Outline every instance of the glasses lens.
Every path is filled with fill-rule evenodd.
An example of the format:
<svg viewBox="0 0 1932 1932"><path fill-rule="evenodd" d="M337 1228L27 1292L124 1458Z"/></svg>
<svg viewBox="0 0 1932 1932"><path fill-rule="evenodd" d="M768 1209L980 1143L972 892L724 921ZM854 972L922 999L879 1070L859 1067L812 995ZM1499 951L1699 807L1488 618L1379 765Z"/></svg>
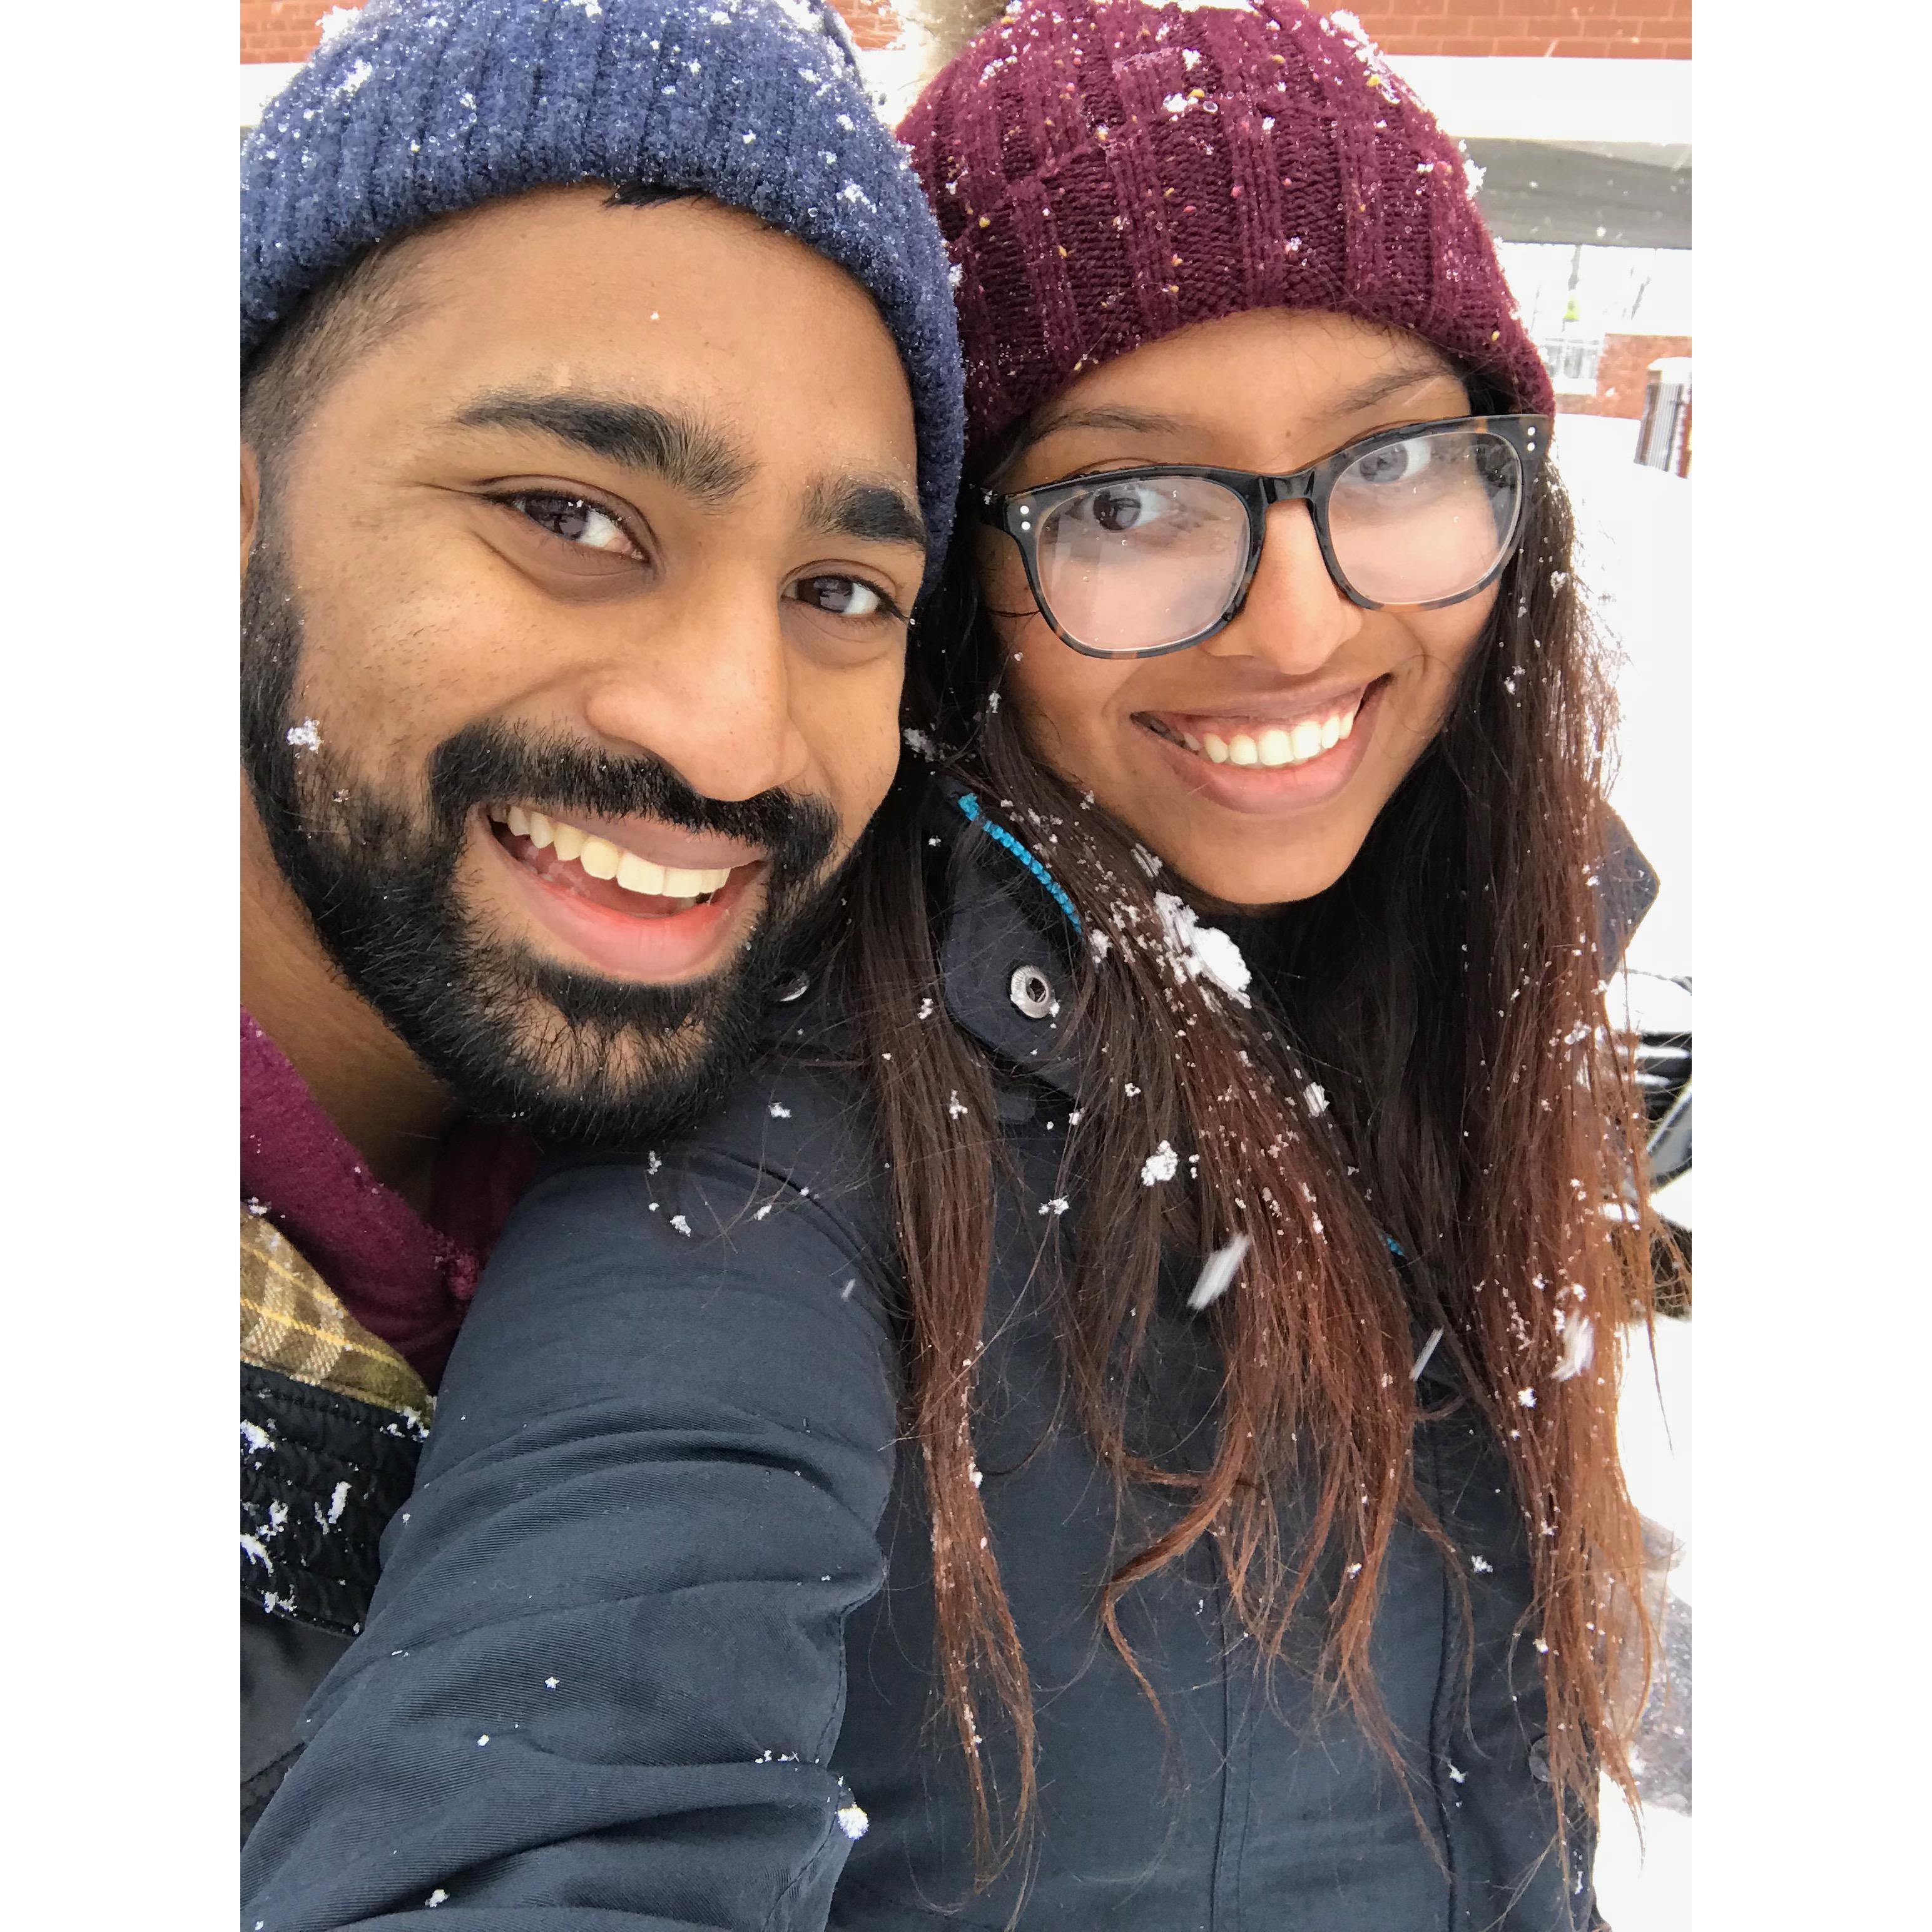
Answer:
<svg viewBox="0 0 1932 1932"><path fill-rule="evenodd" d="M1480 586L1506 556L1517 532L1524 490L1522 464L1510 442L1490 430L1454 427L1379 446L1356 460L1335 483L1327 505L1330 540L1341 572L1358 595L1378 604L1420 605L1454 598Z"/></svg>
<svg viewBox="0 0 1932 1932"><path fill-rule="evenodd" d="M1101 477L1050 506L1040 519L1036 548L1036 566L1044 602L1058 627L1092 651L1127 652L1159 648L1193 638L1215 623L1239 584L1246 560L1249 520L1241 500L1224 486L1204 478Z"/></svg>

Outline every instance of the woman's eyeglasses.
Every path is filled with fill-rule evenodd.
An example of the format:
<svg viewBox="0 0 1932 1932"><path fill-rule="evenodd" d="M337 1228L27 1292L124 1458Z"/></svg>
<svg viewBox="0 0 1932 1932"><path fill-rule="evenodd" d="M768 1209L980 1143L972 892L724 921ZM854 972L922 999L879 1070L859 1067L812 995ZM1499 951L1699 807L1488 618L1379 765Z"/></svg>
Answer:
<svg viewBox="0 0 1932 1932"><path fill-rule="evenodd" d="M1552 422L1547 416L1500 416L1443 420L1376 433L1293 474L1270 475L1198 466L1156 466L1098 472L1012 494L983 494L982 520L1009 533L1020 547L1034 602L1054 632L1075 650L1096 657L1147 657L1184 649L1213 637L1241 612L1261 557L1270 506L1288 500L1307 502L1327 571L1342 593L1362 608L1444 607L1478 594L1497 577L1520 540Z"/></svg>

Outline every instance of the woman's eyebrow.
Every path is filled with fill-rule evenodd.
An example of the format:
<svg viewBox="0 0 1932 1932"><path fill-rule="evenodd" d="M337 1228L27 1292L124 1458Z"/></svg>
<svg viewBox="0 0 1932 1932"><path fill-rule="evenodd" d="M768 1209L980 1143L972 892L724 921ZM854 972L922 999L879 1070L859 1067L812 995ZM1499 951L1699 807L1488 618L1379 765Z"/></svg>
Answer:
<svg viewBox="0 0 1932 1932"><path fill-rule="evenodd" d="M1072 430L1162 435L1180 435L1204 427L1197 418L1117 405L1048 408L1014 456L1018 457L1058 434ZM1330 418L1357 414L1403 392L1435 380L1455 380L1455 372L1445 361L1433 357L1409 360L1397 368L1376 375L1327 405L1320 413Z"/></svg>
<svg viewBox="0 0 1932 1932"><path fill-rule="evenodd" d="M1425 360L1416 360L1368 380L1330 404L1323 413L1330 418L1358 413L1406 391L1435 381L1456 380L1454 370L1444 361L1432 357Z"/></svg>
<svg viewBox="0 0 1932 1932"><path fill-rule="evenodd" d="M1069 430L1158 434L1179 434L1202 427L1198 422L1189 418L1123 406L1049 408L1028 436L1022 448L1030 448L1054 435Z"/></svg>

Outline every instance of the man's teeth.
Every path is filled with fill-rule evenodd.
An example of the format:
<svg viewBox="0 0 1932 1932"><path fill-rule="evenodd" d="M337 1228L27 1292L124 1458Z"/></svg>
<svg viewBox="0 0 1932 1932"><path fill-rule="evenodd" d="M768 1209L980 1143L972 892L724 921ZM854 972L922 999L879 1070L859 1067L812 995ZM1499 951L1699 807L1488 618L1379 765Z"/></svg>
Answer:
<svg viewBox="0 0 1932 1932"><path fill-rule="evenodd" d="M1197 736L1184 732L1179 734L1186 748L1215 763L1273 768L1296 765L1319 756L1351 735L1360 700L1357 700L1348 707L1323 719L1304 720L1288 727L1269 727L1252 734L1240 731L1226 739L1210 731Z"/></svg>
<svg viewBox="0 0 1932 1932"><path fill-rule="evenodd" d="M490 817L517 836L527 837L538 850L554 849L559 858L577 862L590 878L614 880L622 888L640 895L690 900L721 890L730 877L730 868L694 869L661 867L601 837L534 810L513 805L506 808L491 808Z"/></svg>

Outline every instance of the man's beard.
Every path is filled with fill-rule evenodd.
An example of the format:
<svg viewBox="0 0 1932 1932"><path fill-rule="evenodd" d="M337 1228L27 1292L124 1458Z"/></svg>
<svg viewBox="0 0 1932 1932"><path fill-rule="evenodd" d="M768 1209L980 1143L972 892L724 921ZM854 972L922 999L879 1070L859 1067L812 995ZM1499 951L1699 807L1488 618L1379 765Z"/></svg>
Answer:
<svg viewBox="0 0 1932 1932"><path fill-rule="evenodd" d="M351 985L474 1116L516 1124L547 1141L629 1143L687 1124L717 1106L754 1052L776 976L822 921L838 882L824 871L838 836L837 817L825 802L772 790L742 802L715 802L692 791L659 759L611 757L562 736L538 737L488 722L467 727L442 743L428 763L425 803L386 793L347 767L330 746L306 743L293 706L304 622L278 542L265 524L246 575L242 612L242 758L256 808L276 861L330 957ZM640 816L758 845L768 853L766 904L736 956L703 982L662 986L621 982L553 963L521 944L482 934L460 902L456 879L478 807L514 802L608 818Z"/></svg>

